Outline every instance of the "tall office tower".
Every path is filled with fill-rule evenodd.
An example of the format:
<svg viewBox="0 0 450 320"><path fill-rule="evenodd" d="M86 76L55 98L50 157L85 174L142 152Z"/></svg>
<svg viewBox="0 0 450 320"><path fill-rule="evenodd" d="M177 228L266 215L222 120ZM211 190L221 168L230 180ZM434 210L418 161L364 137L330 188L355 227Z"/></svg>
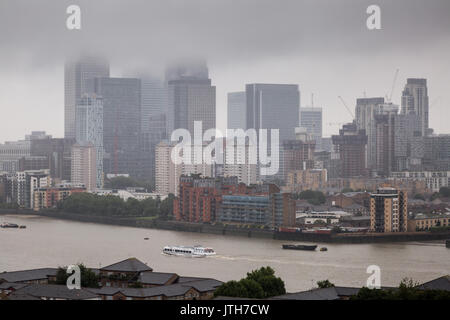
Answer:
<svg viewBox="0 0 450 320"><path fill-rule="evenodd" d="M279 135L280 145L283 140L291 140L295 139L295 128L299 126L300 96L298 85L278 84L246 84L246 115L247 129L253 128L257 130L260 129L279 129Z"/></svg>
<svg viewBox="0 0 450 320"><path fill-rule="evenodd" d="M92 144L75 144L72 148L71 178L71 183L77 184L84 185L87 191L92 191L96 189L97 185L97 163L96 156L97 152L95 146Z"/></svg>
<svg viewBox="0 0 450 320"><path fill-rule="evenodd" d="M168 96L167 85L162 80L155 78L150 77L141 77L141 129L142 133L147 133L151 131L151 118L158 117L162 115L165 116L167 112L168 106Z"/></svg>
<svg viewBox="0 0 450 320"><path fill-rule="evenodd" d="M85 56L75 60L66 61L64 77L65 85L65 125L65 138L75 138L76 136L75 128L76 124L76 104L83 94L90 92L90 91L87 87L87 80L97 77L109 77L109 63L103 58Z"/></svg>
<svg viewBox="0 0 450 320"><path fill-rule="evenodd" d="M341 177L345 178L361 176L365 176L367 174L366 159L366 152L367 136L364 129L358 129L356 124L354 122L343 125L343 128L339 130L339 135L333 135L332 139L335 151L339 156L342 167Z"/></svg>
<svg viewBox="0 0 450 320"><path fill-rule="evenodd" d="M408 78L404 89L402 93L402 107L401 114L416 114L419 118L419 126L416 131L420 131L422 136L426 136L430 134L429 129L429 104L427 86L427 79Z"/></svg>
<svg viewBox="0 0 450 320"><path fill-rule="evenodd" d="M103 144L106 158L110 160L105 162L110 164L104 166L105 173L124 174L129 174L131 177L139 179L141 175L139 161L139 157L141 133L141 83L139 79L131 78L96 78L88 82L92 92L103 98Z"/></svg>
<svg viewBox="0 0 450 320"><path fill-rule="evenodd" d="M192 77L182 77L181 79L175 80L169 80L168 85L169 105L167 117L167 132L169 140L173 131L180 128L188 130L193 138L194 134L194 121L201 121L203 134L206 130L216 127L216 87L211 85L211 79L199 79Z"/></svg>
<svg viewBox="0 0 450 320"><path fill-rule="evenodd" d="M312 108L300 107L300 126L306 129L307 133L309 133L312 137L316 143L316 150L323 150L322 147L322 108L315 108L317 107Z"/></svg>
<svg viewBox="0 0 450 320"><path fill-rule="evenodd" d="M392 188L379 188L376 193L371 194L370 199L370 228L372 232L407 232L407 195L406 191L403 191Z"/></svg>
<svg viewBox="0 0 450 320"><path fill-rule="evenodd" d="M233 92L228 94L227 117L227 128L232 129L241 129L246 130L246 124L247 126L246 117L246 92Z"/></svg>
<svg viewBox="0 0 450 320"><path fill-rule="evenodd" d="M398 106L390 103L381 105L379 111L375 114L376 144L375 170L378 175L388 177L393 170L395 170L395 131L396 121L398 114Z"/></svg>
<svg viewBox="0 0 450 320"><path fill-rule="evenodd" d="M383 106L389 104L385 104L384 98L363 98L357 99L355 117L357 128L358 130L364 129L366 133L367 137L367 149L366 160L367 168L376 171L376 128L375 115L379 113L383 110Z"/></svg>
<svg viewBox="0 0 450 320"><path fill-rule="evenodd" d="M77 143L82 145L91 144L95 147L96 153L96 160L97 176L96 178L97 188L103 188L103 152L104 154L103 146L103 99L93 94L90 95L86 94L77 102L76 113L76 139Z"/></svg>

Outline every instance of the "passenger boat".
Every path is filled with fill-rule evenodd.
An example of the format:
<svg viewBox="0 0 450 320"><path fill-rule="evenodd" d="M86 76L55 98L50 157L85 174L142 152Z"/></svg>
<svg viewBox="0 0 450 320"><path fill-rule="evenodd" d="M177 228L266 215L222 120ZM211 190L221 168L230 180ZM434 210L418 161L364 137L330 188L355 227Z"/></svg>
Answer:
<svg viewBox="0 0 450 320"><path fill-rule="evenodd" d="M170 255L180 256L191 257L204 257L214 255L216 254L214 250L210 248L199 246L187 247L189 246L167 246L165 247L164 247L162 252L165 254Z"/></svg>
<svg viewBox="0 0 450 320"><path fill-rule="evenodd" d="M297 245L283 244L282 247L283 249L298 250L303 250L312 251L316 250L317 246L318 245Z"/></svg>

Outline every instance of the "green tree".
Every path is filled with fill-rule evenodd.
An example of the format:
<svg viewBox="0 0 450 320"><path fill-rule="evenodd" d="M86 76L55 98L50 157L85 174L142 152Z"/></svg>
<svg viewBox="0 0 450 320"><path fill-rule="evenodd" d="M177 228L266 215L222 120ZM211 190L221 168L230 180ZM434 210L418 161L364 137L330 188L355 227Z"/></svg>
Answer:
<svg viewBox="0 0 450 320"><path fill-rule="evenodd" d="M80 268L81 278L81 287L95 288L99 288L99 277L89 268L88 268L81 263L79 263L78 266ZM71 275L67 273L67 267L59 267L57 271L56 278L56 284L66 285L68 277Z"/></svg>
<svg viewBox="0 0 450 320"><path fill-rule="evenodd" d="M336 286L332 283L327 279L328 280L317 281L317 284L318 288L328 288Z"/></svg>
<svg viewBox="0 0 450 320"><path fill-rule="evenodd" d="M243 283L233 280L222 284L215 292L215 296L220 296L239 297L248 297L248 292L246 288Z"/></svg>
<svg viewBox="0 0 450 320"><path fill-rule="evenodd" d="M301 199L309 201L307 202L313 205L318 205L323 204L326 202L326 198L324 194L322 192L318 191L309 190L305 190L298 194L298 199Z"/></svg>
<svg viewBox="0 0 450 320"><path fill-rule="evenodd" d="M242 279L238 282L234 281L230 281L225 283L216 290L215 295L218 296L244 297L245 298L266 298L274 296L286 294L285 285L281 278L275 276L275 272L272 268L268 266L247 273L247 277Z"/></svg>

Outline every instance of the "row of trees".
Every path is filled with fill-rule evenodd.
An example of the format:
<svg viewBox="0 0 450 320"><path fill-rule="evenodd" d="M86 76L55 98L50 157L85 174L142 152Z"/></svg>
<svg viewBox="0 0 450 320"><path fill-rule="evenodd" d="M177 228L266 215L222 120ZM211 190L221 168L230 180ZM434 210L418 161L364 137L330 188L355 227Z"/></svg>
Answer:
<svg viewBox="0 0 450 320"><path fill-rule="evenodd" d="M122 216L145 217L158 217L162 219L169 219L172 217L173 209L173 201L174 197L171 193L166 199L162 200L158 197L156 199L150 198L140 201L130 198L126 201L122 200L120 197L111 195L103 196L87 193L75 193L70 196L58 204L58 210L64 211L69 213L84 214L103 216Z"/></svg>

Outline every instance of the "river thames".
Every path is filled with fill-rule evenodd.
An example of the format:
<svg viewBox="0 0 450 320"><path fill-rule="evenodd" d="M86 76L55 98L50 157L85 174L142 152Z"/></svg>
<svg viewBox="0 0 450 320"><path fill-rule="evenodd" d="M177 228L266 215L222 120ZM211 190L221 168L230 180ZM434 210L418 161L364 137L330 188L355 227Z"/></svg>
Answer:
<svg viewBox="0 0 450 320"><path fill-rule="evenodd" d="M64 266L81 262L89 267L98 268L131 257L135 257L146 263L156 271L163 272L172 272L185 276L209 277L224 281L237 280L245 276L247 271L268 265L275 269L277 275L283 279L289 292L311 289L317 281L327 279L339 286L364 286L369 275L365 272L369 265L378 265L381 269L381 286L396 286L406 276L418 282L425 282L450 273L450 249L445 248L444 241L371 244L317 244L328 248L327 252L284 250L280 249L283 243L296 243L285 241L225 236L151 229L146 229L78 222L33 216L0 215L0 223L7 222L26 225L27 229L0 229L0 272L35 268ZM213 247L217 256L198 259L162 255L161 250L166 245L197 245Z"/></svg>

